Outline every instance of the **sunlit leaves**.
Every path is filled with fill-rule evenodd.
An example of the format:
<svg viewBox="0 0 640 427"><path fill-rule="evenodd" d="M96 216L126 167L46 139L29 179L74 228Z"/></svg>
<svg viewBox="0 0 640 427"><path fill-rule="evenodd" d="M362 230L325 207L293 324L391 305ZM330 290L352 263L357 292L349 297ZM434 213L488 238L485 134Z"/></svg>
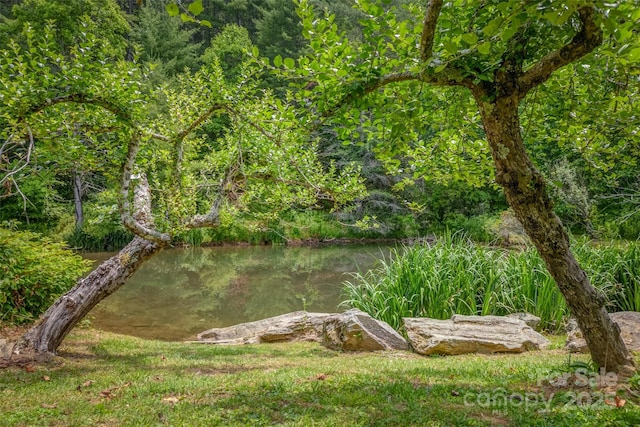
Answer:
<svg viewBox="0 0 640 427"><path fill-rule="evenodd" d="M187 7L188 11L197 16L198 15L203 11L204 11L204 8L202 4L202 0L195 0Z"/></svg>
<svg viewBox="0 0 640 427"><path fill-rule="evenodd" d="M295 66L295 61L291 58L285 58L283 62L285 67L291 69L293 69Z"/></svg>
<svg viewBox="0 0 640 427"><path fill-rule="evenodd" d="M180 1L172 1L167 4L166 7L167 14L172 17L180 16L181 21L185 23L193 22L207 27L212 28L211 22L207 20L200 20L196 17L204 11L203 0L195 0L187 4Z"/></svg>
<svg viewBox="0 0 640 427"><path fill-rule="evenodd" d="M166 7L167 12L169 15L170 16L178 16L179 12L179 8L177 4L175 3L168 3Z"/></svg>
<svg viewBox="0 0 640 427"><path fill-rule="evenodd" d="M10 135L25 137L25 131L29 128L38 142L38 158L53 169L66 170L77 168L98 171L107 169L121 158L119 134L123 123L129 124L138 119L141 114L134 99L140 100L140 70L135 66L116 59L117 53L105 40L99 41L93 34L94 26L90 23L80 23L81 30L74 46L68 47L68 54L62 52L55 37L55 30L51 24L38 33L27 24L22 31L23 45L13 41L0 52L0 116L4 122L0 134L3 141ZM60 102L68 98L69 102Z"/></svg>
<svg viewBox="0 0 640 427"><path fill-rule="evenodd" d="M316 15L307 1L300 1L300 16L313 53L299 60L299 76L304 76L300 98L312 103L319 113L334 114L333 122L340 126L340 135L346 142L371 144L391 172L406 173L407 169L401 158L408 155L416 172L437 180L458 179L479 183L484 179L491 180L487 148L482 143L484 135L471 98L466 98L467 106L462 100L470 94L461 91L442 100L425 93L430 89L408 82L368 91L385 76L412 75L428 83L450 78L452 69L457 70L473 84L492 83L507 61L515 68L526 70L546 55L570 42L579 29L577 9L592 3L578 0L563 2L544 2L513 0L464 2L464 7L455 2L447 2L442 10L434 36L433 53L427 62L421 61L419 36L425 11L424 3L409 2L403 14L379 1L359 0L356 4L367 17L361 21L364 41L352 43L333 24L334 18ZM632 2L606 3L598 2L601 24L605 27L611 44L599 52L610 57L609 64L627 65L640 55L638 47L638 19L628 20L635 12ZM564 135L562 139L593 157L597 147L608 149L605 143L596 143L602 135L602 130L595 132L582 124L554 133ZM613 98L606 96L610 108L622 113L622 95ZM608 135L620 124L610 124ZM541 108L539 100L534 100L534 108ZM589 112L578 113L588 118Z"/></svg>

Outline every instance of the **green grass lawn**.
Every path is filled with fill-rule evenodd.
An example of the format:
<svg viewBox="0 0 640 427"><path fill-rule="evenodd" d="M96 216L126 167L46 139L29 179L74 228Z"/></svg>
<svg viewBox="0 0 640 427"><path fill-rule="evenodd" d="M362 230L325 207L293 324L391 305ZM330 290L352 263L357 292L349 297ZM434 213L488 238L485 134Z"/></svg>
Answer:
<svg viewBox="0 0 640 427"><path fill-rule="evenodd" d="M61 349L59 358L46 365L0 369L0 426L147 426L162 425L185 426L243 426L266 425L309 426L449 426L460 425L569 426L640 425L638 376L622 386L609 378L605 388L592 384L599 379L569 363L588 360L583 356L570 358L560 349L514 355L474 355L443 357L424 357L407 352L345 353L334 352L315 344L281 344L223 347L197 344L150 341L85 329L73 331ZM562 385L564 378L574 385Z"/></svg>

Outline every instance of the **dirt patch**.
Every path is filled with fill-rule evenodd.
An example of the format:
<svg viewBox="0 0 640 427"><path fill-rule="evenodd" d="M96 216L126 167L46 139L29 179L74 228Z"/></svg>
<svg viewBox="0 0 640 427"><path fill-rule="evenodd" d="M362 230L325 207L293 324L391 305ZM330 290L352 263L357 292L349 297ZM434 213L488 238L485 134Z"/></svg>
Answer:
<svg viewBox="0 0 640 427"><path fill-rule="evenodd" d="M5 339L8 341L15 341L19 338L31 328L34 324L17 325L13 325L5 323L0 322L0 339Z"/></svg>
<svg viewBox="0 0 640 427"><path fill-rule="evenodd" d="M488 414L482 413L472 417L488 424L489 422L491 426L507 426L512 424L508 419L499 417L492 414Z"/></svg>

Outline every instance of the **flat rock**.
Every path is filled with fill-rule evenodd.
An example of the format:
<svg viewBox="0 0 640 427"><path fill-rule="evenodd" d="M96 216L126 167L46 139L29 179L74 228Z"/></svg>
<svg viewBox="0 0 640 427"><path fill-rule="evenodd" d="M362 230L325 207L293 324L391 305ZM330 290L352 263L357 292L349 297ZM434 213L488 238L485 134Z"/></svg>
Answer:
<svg viewBox="0 0 640 427"><path fill-rule="evenodd" d="M620 328L622 338L626 345L629 351L640 351L640 312L628 311L609 313L611 318ZM566 349L571 352L588 353L588 348L586 342L579 327L575 319L571 319L567 325L567 336Z"/></svg>
<svg viewBox="0 0 640 427"><path fill-rule="evenodd" d="M522 352L547 348L551 342L521 320L516 318L503 316L475 316L455 315L449 320L441 320L426 318L403 318L404 323L410 343L416 352L424 355L436 354L453 355L471 353Z"/></svg>
<svg viewBox="0 0 640 427"><path fill-rule="evenodd" d="M284 342L305 341L322 342L323 320L332 314L326 313L311 313L304 311L298 311L253 322L244 323L227 327L210 329L197 335L198 342L214 344L249 344L273 342Z"/></svg>
<svg viewBox="0 0 640 427"><path fill-rule="evenodd" d="M519 312L517 313L508 314L506 317L510 317L522 320L530 327L537 331L541 321L540 317L539 317L527 312Z"/></svg>
<svg viewBox="0 0 640 427"><path fill-rule="evenodd" d="M323 339L322 344L330 349L348 351L405 350L409 350L409 346L406 340L386 322L376 320L366 313L357 309L352 309L342 313L333 315L324 319Z"/></svg>

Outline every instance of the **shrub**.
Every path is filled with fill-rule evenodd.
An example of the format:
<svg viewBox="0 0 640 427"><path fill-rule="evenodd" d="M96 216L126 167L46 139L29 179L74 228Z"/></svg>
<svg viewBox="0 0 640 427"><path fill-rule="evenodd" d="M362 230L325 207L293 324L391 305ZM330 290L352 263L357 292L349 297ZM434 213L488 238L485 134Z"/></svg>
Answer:
<svg viewBox="0 0 640 427"><path fill-rule="evenodd" d="M489 243L497 239L494 233L491 229L491 225L496 221L494 217L486 215L482 215L469 217L455 213L453 213L446 216L443 223L445 230L451 230L455 232L462 232L466 236L475 242Z"/></svg>
<svg viewBox="0 0 640 427"><path fill-rule="evenodd" d="M90 263L66 249L59 243L55 243L34 233L26 232L16 232L0 228L0 319L13 323L25 323L33 320L41 314L61 295L73 286L81 275L88 271Z"/></svg>

